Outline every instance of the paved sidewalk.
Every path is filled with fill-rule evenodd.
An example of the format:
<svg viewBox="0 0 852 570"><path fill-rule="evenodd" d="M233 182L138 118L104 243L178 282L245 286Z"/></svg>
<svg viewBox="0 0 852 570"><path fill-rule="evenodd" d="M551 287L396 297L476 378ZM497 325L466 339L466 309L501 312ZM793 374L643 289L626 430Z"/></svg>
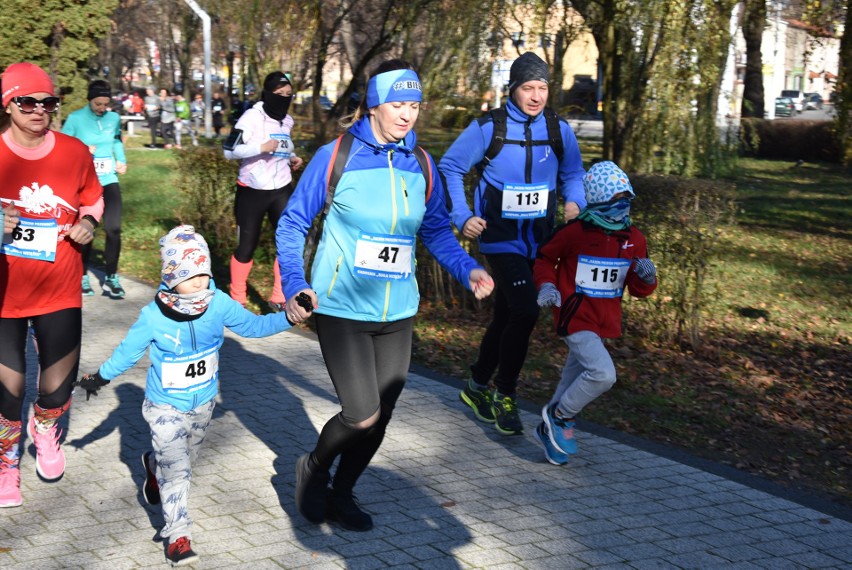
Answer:
<svg viewBox="0 0 852 570"><path fill-rule="evenodd" d="M289 332L265 339L244 339L228 334L221 360L222 389L213 423L194 474L190 511L195 521L193 546L201 557L195 568L504 568L549 569L598 568L849 568L852 564L852 526L848 510L838 508L830 515L659 454L584 431L579 432L580 453L564 468L548 464L531 436L538 419L530 406L522 415L527 435L507 438L474 419L458 400L458 387L413 373L396 411L384 444L356 490L362 505L374 514L376 528L364 534L308 524L296 512L293 501L295 460L314 445L319 427L339 409L315 339L302 332ZM32 443L27 437L22 465L23 507L0 510L0 569L120 569L166 567L162 543L155 540L162 521L159 509L146 506L139 492L142 475L140 456L148 448L149 434L140 412L147 358L88 402L78 394L69 416L66 442L67 472L61 481L47 485L36 477ZM121 340L154 289L126 279L127 300L116 301L100 296L85 299L82 371L93 372Z"/></svg>

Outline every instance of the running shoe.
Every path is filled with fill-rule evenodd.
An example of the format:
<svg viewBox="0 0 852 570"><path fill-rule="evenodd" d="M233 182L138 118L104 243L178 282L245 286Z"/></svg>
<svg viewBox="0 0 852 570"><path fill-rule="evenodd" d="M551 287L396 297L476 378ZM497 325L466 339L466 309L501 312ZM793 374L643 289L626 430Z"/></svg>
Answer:
<svg viewBox="0 0 852 570"><path fill-rule="evenodd" d="M373 528L373 523L372 518L368 513L361 509L357 500L351 492L347 493L340 493L333 490L328 494L326 520L337 524L347 530L362 532L368 531Z"/></svg>
<svg viewBox="0 0 852 570"><path fill-rule="evenodd" d="M493 401L492 408L495 419L496 429L501 433L505 435L519 435L523 433L523 426L519 414L517 402L515 398L510 396L499 396L495 393L493 397Z"/></svg>
<svg viewBox="0 0 852 570"><path fill-rule="evenodd" d="M181 566L191 564L197 561L199 557L192 549L190 539L186 537L180 537L175 540L170 542L166 553L166 557L171 566Z"/></svg>
<svg viewBox="0 0 852 570"><path fill-rule="evenodd" d="M117 274L112 274L110 275L106 275L102 289L112 298L118 299L125 297L125 291L121 285Z"/></svg>
<svg viewBox="0 0 852 570"><path fill-rule="evenodd" d="M15 507L22 505L22 496L20 488L20 471L17 464L12 465L0 458L0 508Z"/></svg>
<svg viewBox="0 0 852 570"><path fill-rule="evenodd" d="M460 400L472 409L477 419L482 422L491 423L495 423L495 417L492 405L492 394L487 388L482 390L470 387L472 382L465 383L465 387L459 394Z"/></svg>
<svg viewBox="0 0 852 570"><path fill-rule="evenodd" d="M82 296L93 296L94 292L90 284L89 276L85 274L82 278Z"/></svg>
<svg viewBox="0 0 852 570"><path fill-rule="evenodd" d="M64 474L66 462L64 453L59 442L61 431L56 424L42 434L36 427L36 421L33 415L28 422L28 431L35 445L37 453L36 460L36 469L39 476L46 481L51 482L59 480Z"/></svg>
<svg viewBox="0 0 852 570"><path fill-rule="evenodd" d="M556 449L550 441L544 422L540 422L534 433L536 439L544 450L546 460L551 464L560 466L565 464L569 461L569 456Z"/></svg>
<svg viewBox="0 0 852 570"><path fill-rule="evenodd" d="M567 454L577 454L577 446L574 434L575 421L572 419L564 419L556 416L556 404L542 407L542 416L550 442L559 450Z"/></svg>

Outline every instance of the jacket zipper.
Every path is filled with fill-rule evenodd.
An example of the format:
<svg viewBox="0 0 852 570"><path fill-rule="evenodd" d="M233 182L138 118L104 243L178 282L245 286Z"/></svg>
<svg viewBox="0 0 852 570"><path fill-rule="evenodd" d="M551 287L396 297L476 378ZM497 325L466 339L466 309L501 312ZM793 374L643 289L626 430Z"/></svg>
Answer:
<svg viewBox="0 0 852 570"><path fill-rule="evenodd" d="M398 207L396 193L395 174L392 161L394 150L388 150L388 166L390 178L390 184L392 208L392 216L389 233L393 235L396 227L398 215ZM381 321L386 321L390 300L390 282L389 279L386 283L385 297ZM407 210L407 202L406 207Z"/></svg>
<svg viewBox="0 0 852 570"><path fill-rule="evenodd" d="M530 127L532 118L529 118L524 125L524 129L526 157L525 170L525 182L528 184L532 183L532 136ZM521 233L522 239L527 249L527 258L532 257L533 247L531 236L531 232L532 220L526 219L521 222Z"/></svg>

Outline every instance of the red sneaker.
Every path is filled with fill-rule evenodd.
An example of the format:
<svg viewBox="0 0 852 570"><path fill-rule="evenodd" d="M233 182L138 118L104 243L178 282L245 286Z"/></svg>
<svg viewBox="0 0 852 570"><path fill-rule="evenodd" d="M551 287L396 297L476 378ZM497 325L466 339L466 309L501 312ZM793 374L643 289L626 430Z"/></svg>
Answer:
<svg viewBox="0 0 852 570"><path fill-rule="evenodd" d="M166 555L167 559L172 566L180 566L190 564L198 560L198 556L191 548L190 539L186 537L180 537L175 540L170 542Z"/></svg>

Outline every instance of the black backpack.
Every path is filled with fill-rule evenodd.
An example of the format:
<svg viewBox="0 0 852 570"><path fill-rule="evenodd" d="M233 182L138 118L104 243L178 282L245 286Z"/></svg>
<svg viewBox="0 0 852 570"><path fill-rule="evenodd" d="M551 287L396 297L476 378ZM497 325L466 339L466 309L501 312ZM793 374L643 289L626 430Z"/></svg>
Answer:
<svg viewBox="0 0 852 570"><path fill-rule="evenodd" d="M330 210L336 189L346 164L354 137L349 131L338 137L332 152L328 168L326 197L319 221L311 229L306 239L303 259L306 273L310 263L322 223ZM429 200L433 187L431 165L428 155L425 150L418 146L413 151L426 181L426 187L425 202Z"/></svg>
<svg viewBox="0 0 852 570"><path fill-rule="evenodd" d="M483 158L477 166L480 171L495 157L499 154L505 144L516 144L522 146L529 144L533 146L549 145L560 162L564 154L564 146L560 128L560 117L551 109L546 106L543 112L546 122L548 140L535 140L531 141L506 139L507 131L507 111L503 106L492 110L487 114L477 120L481 126L489 121L493 122L492 138Z"/></svg>

